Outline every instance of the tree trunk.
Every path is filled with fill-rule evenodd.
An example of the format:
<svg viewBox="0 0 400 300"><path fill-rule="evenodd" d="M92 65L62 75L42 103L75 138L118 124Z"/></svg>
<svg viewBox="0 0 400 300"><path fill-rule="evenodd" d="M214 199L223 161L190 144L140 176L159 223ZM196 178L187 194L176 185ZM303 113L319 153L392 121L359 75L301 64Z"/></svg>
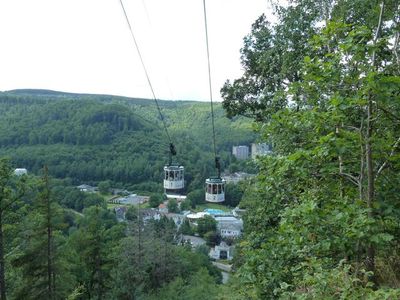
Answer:
<svg viewBox="0 0 400 300"><path fill-rule="evenodd" d="M53 256L52 249L52 237L51 214L51 207L49 191L48 169L47 166L44 166L44 184L45 182L44 200L46 204L46 217L47 225L46 223L47 231L47 278L48 276L47 283L48 293L49 299L54 299L54 293L53 286L54 288L53 279L53 275L52 254Z"/></svg>
<svg viewBox="0 0 400 300"><path fill-rule="evenodd" d="M367 113L366 136L366 157L367 179L367 193L366 198L367 206L369 210L368 215L369 218L374 218L373 206L375 194L375 181L374 174L372 142L373 130L373 96L371 90L368 96ZM367 248L366 267L367 271L375 272L375 249L371 242ZM380 7L380 11L378 23L373 42L375 46L379 37L382 24L382 17L384 8L384 4L383 0ZM376 71L376 50L374 50L372 54L372 69ZM376 284L375 275L369 278L372 282Z"/></svg>
<svg viewBox="0 0 400 300"><path fill-rule="evenodd" d="M367 178L367 193L366 198L367 206L369 210L368 215L369 219L374 217L373 210L373 205L375 192L374 179L374 175L373 164L371 139L373 130L372 125L372 101L371 96L368 103L367 113L366 144L366 156ZM367 249L366 266L367 271L375 272L375 250L372 244L369 244ZM375 277L369 278L375 283Z"/></svg>

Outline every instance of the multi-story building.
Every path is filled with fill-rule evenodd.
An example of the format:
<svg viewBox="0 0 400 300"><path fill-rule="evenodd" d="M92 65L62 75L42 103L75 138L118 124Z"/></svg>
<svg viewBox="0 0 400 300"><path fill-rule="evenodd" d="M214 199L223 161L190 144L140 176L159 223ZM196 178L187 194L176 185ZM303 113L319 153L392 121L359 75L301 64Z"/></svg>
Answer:
<svg viewBox="0 0 400 300"><path fill-rule="evenodd" d="M236 158L241 160L243 159L247 159L249 156L249 147L245 145L241 145L237 146L233 146L232 153Z"/></svg>
<svg viewBox="0 0 400 300"><path fill-rule="evenodd" d="M254 159L258 156L262 156L270 154L272 151L272 146L266 143L254 143L252 144L251 145L251 155L252 159Z"/></svg>

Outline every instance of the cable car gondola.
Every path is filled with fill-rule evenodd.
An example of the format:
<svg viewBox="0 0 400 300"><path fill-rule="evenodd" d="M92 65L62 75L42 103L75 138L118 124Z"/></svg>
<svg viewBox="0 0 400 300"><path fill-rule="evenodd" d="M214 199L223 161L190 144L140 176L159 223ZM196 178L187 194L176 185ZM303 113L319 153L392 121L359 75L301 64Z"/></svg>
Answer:
<svg viewBox="0 0 400 300"><path fill-rule="evenodd" d="M205 182L205 199L207 202L216 203L220 203L225 201L225 180L221 178L220 173L221 168L220 164L219 157L215 157L215 166L218 172L218 176L207 178Z"/></svg>
<svg viewBox="0 0 400 300"><path fill-rule="evenodd" d="M165 193L168 194L179 194L180 190L184 189L184 168L183 166L175 165L168 165L164 167L164 185Z"/></svg>
<svg viewBox="0 0 400 300"><path fill-rule="evenodd" d="M172 157L176 155L175 146L170 142L170 149L169 164L164 167L164 179L163 184L166 195L180 195L184 187L184 167L176 163L172 163Z"/></svg>
<svg viewBox="0 0 400 300"><path fill-rule="evenodd" d="M208 202L217 203L224 202L225 200L225 180L222 179L218 177L212 177L207 179L206 180L206 189L205 200Z"/></svg>

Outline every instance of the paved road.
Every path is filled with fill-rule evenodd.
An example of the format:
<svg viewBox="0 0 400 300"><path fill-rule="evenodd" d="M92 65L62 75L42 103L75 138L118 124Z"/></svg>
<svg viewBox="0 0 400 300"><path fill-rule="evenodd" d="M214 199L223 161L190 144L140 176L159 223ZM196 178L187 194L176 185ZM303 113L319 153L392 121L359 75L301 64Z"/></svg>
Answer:
<svg viewBox="0 0 400 300"><path fill-rule="evenodd" d="M228 282L230 275L229 273L222 271L221 270L222 276L222 283L225 284Z"/></svg>

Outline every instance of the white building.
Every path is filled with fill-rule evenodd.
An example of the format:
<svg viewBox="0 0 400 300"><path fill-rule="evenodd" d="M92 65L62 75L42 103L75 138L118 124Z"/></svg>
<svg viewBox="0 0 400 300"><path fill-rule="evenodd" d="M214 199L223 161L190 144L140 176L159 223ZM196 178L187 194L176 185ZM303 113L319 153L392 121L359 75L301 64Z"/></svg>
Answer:
<svg viewBox="0 0 400 300"><path fill-rule="evenodd" d="M221 242L220 245L216 246L210 250L209 256L214 259L224 259L231 260L233 257L233 248L232 246L228 246L225 242Z"/></svg>
<svg viewBox="0 0 400 300"><path fill-rule="evenodd" d="M243 228L243 223L242 219L239 219L232 216L223 216L219 217L214 217L217 222L217 229L222 237L225 238L235 238L240 236L242 232Z"/></svg>
<svg viewBox="0 0 400 300"><path fill-rule="evenodd" d="M249 156L249 147L245 145L240 145L238 146L233 146L232 153L236 158L240 160L247 159Z"/></svg>
<svg viewBox="0 0 400 300"><path fill-rule="evenodd" d="M23 168L18 168L14 170L14 175L20 176L25 175L27 175L27 169Z"/></svg>
<svg viewBox="0 0 400 300"><path fill-rule="evenodd" d="M82 184L82 185L77 186L77 190L78 188L81 192L94 193L97 191L97 188L86 184Z"/></svg>
<svg viewBox="0 0 400 300"><path fill-rule="evenodd" d="M256 159L257 156L264 156L272 153L272 147L266 143L255 143L251 144L251 155L252 159Z"/></svg>
<svg viewBox="0 0 400 300"><path fill-rule="evenodd" d="M227 182L225 183L231 183L236 184L241 181L249 179L255 177L255 175L254 174L250 174L243 172L236 172L232 174L225 174L221 177Z"/></svg>
<svg viewBox="0 0 400 300"><path fill-rule="evenodd" d="M240 236L242 232L240 226L230 225L225 225L220 227L220 234L222 238L236 238Z"/></svg>

